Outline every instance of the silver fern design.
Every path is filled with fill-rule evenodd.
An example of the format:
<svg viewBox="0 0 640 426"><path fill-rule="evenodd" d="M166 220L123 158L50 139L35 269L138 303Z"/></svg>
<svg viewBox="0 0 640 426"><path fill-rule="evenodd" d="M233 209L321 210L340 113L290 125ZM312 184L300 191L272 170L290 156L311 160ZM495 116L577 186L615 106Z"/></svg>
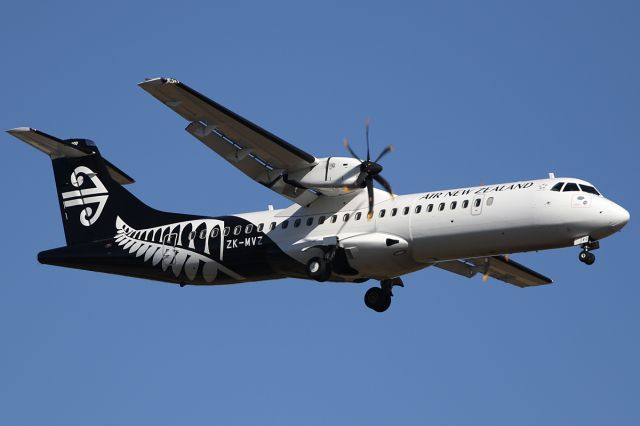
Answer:
<svg viewBox="0 0 640 426"><path fill-rule="evenodd" d="M163 271L171 270L176 278L182 273L191 281L195 280L199 273L206 282L213 282L220 271L236 280L244 280L245 278L229 269L209 256L217 252L219 260L223 260L224 239L223 232L224 222L212 219L204 219L180 222L166 225L138 230L129 226L118 216L116 220L116 229L115 242L124 250L146 262L151 262L153 266L161 267Z"/></svg>

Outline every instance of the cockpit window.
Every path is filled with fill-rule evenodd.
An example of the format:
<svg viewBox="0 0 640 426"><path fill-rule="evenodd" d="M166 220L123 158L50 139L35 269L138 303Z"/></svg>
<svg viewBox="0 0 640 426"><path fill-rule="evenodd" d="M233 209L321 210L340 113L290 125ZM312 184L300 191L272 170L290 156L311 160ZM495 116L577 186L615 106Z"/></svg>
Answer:
<svg viewBox="0 0 640 426"><path fill-rule="evenodd" d="M575 183L570 182L566 184L563 190L563 192L578 191L580 190L577 184Z"/></svg>
<svg viewBox="0 0 640 426"><path fill-rule="evenodd" d="M562 187L564 184L564 182L558 182L558 183L554 185L551 189L551 191L557 191L557 192L561 191Z"/></svg>
<svg viewBox="0 0 640 426"><path fill-rule="evenodd" d="M596 195L602 195L593 187L588 185L582 184L579 185L583 192L585 192Z"/></svg>

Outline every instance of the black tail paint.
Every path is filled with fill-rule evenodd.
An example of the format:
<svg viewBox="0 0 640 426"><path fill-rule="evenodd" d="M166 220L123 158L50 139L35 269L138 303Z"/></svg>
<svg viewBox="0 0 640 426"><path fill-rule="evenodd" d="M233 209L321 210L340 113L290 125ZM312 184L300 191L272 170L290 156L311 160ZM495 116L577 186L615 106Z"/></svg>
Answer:
<svg viewBox="0 0 640 426"><path fill-rule="evenodd" d="M284 254L268 236L244 219L233 216L209 217L163 212L150 208L122 186L134 181L103 157L93 142L83 139L62 140L32 128L18 128L8 131L14 136L45 153L51 158L67 246L44 251L37 256L41 263L184 284L224 284L253 280L271 279L286 276L304 276L304 265ZM226 241L229 229L245 230L242 237L235 236Z"/></svg>
<svg viewBox="0 0 640 426"><path fill-rule="evenodd" d="M115 237L117 216L125 214L130 224L141 227L153 226L163 223L188 219L194 216L160 212L145 205L121 185L134 182L131 178L103 157L95 144L88 139L72 139L62 140L38 130L30 128L18 128L7 131L12 135L45 153L51 158L67 245L71 246L88 242L104 240Z"/></svg>
<svg viewBox="0 0 640 426"><path fill-rule="evenodd" d="M101 240L113 237L115 231L114 226L119 211L126 210L137 210L144 211L150 209L119 184L114 181L108 173L100 154L96 152L75 158L62 157L52 160L53 169L54 173L67 245Z"/></svg>

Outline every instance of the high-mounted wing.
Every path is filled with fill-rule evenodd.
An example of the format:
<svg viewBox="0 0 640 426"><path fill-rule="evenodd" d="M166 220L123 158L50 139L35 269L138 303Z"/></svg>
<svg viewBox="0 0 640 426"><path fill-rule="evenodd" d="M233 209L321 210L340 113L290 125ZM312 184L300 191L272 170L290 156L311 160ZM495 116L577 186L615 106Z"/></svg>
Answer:
<svg viewBox="0 0 640 426"><path fill-rule="evenodd" d="M458 260L441 262L433 265L442 269L470 278L479 273L487 275L502 281L522 288L526 287L551 284L553 280L503 256L492 256L490 257L478 258L463 260Z"/></svg>
<svg viewBox="0 0 640 426"><path fill-rule="evenodd" d="M316 158L215 102L175 79L167 78L154 78L143 82L138 85L191 123L185 129L191 134L220 155L226 160L251 178L301 205L307 205L316 199L318 195L314 192L288 180L287 176L295 172L312 168L317 162Z"/></svg>

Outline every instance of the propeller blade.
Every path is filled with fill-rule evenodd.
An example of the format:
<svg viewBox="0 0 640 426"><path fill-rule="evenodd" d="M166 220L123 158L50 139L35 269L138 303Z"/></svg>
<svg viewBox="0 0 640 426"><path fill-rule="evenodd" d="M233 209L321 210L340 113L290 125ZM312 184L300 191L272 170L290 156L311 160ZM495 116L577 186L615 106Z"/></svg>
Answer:
<svg viewBox="0 0 640 426"><path fill-rule="evenodd" d="M365 124L366 143L367 149L367 162L371 161L370 160L370 154L369 135L369 126L370 122L369 118L367 118Z"/></svg>
<svg viewBox="0 0 640 426"><path fill-rule="evenodd" d="M343 141L343 144L345 148L349 151L353 158L358 159L361 161L358 155L354 152L350 146L347 138L346 137Z"/></svg>
<svg viewBox="0 0 640 426"><path fill-rule="evenodd" d="M490 270L489 272L490 264L490 258L486 257L484 259L484 273L482 279L483 282L486 282L488 279L490 275Z"/></svg>
<svg viewBox="0 0 640 426"><path fill-rule="evenodd" d="M373 184L373 180L370 178L368 178L366 183L368 195L368 208L369 208L367 216L368 220L371 220L373 216L374 196Z"/></svg>
<svg viewBox="0 0 640 426"><path fill-rule="evenodd" d="M379 175L377 175L373 177L379 184L383 186L388 193L393 197L394 196L393 193L392 189L388 181L381 176Z"/></svg>
<svg viewBox="0 0 640 426"><path fill-rule="evenodd" d="M376 163L380 160L386 155L390 152L394 151L395 149L396 148L392 145L389 145L381 152L374 162Z"/></svg>

